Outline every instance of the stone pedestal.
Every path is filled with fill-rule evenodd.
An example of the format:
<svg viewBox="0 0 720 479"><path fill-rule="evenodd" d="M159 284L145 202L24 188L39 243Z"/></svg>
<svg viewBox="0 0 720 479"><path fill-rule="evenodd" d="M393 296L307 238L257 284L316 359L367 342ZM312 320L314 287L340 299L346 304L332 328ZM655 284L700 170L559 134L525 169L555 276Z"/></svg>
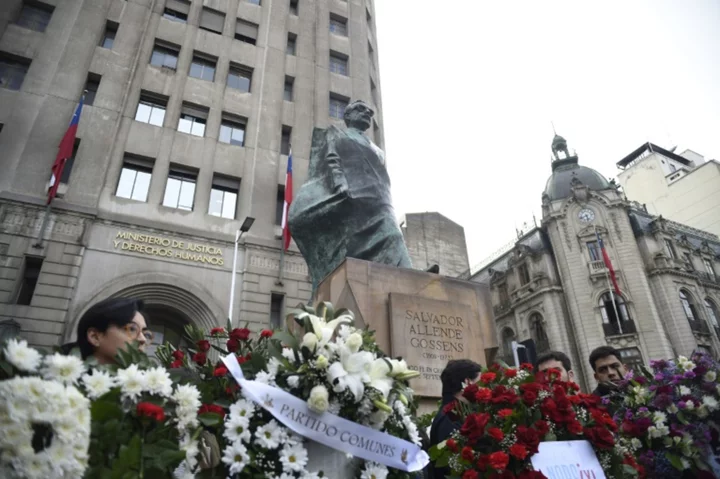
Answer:
<svg viewBox="0 0 720 479"><path fill-rule="evenodd" d="M410 382L417 395L425 398L425 406L434 410L442 389L440 374L450 359L470 359L486 365L486 350L497 347L488 286L420 271L400 268L349 258L322 281L318 289L317 301L330 301L337 308L348 308L354 312L357 326L374 329L378 344L387 354L404 357L411 368L420 372L420 376Z"/></svg>

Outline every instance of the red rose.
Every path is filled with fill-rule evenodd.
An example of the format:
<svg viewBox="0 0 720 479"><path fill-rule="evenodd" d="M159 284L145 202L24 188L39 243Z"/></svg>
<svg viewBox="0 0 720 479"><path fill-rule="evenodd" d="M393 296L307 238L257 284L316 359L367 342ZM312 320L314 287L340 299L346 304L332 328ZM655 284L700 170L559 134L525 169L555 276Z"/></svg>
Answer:
<svg viewBox="0 0 720 479"><path fill-rule="evenodd" d="M514 411L511 409L510 409L504 408L506 409L502 409L497 412L498 416L499 416L503 418L507 418L507 417L512 415Z"/></svg>
<svg viewBox="0 0 720 479"><path fill-rule="evenodd" d="M230 384L232 385L227 386L225 390L226 395L231 396L229 397L234 397L234 393L239 390L239 385L235 384Z"/></svg>
<svg viewBox="0 0 720 479"><path fill-rule="evenodd" d="M446 441L446 444L449 450L454 453L457 453L458 447L457 442L453 439L451 438Z"/></svg>
<svg viewBox="0 0 720 479"><path fill-rule="evenodd" d="M538 471L526 470L522 470L517 477L517 479L547 479L547 478L542 472Z"/></svg>
<svg viewBox="0 0 720 479"><path fill-rule="evenodd" d="M181 360L184 359L185 355L185 353L184 352L180 350L173 351L172 356L172 357L177 360Z"/></svg>
<svg viewBox="0 0 720 479"><path fill-rule="evenodd" d="M235 339L239 341L245 341L249 339L250 334L250 330L246 328L234 328L230 333L231 338Z"/></svg>
<svg viewBox="0 0 720 479"><path fill-rule="evenodd" d="M466 399L471 402L475 400L475 396L477 392L479 389L477 385L473 383L466 385L462 392L462 396Z"/></svg>
<svg viewBox="0 0 720 479"><path fill-rule="evenodd" d="M466 446L465 448L464 446L461 452L461 456L464 460L469 461L473 461L474 459L474 453L471 447Z"/></svg>
<svg viewBox="0 0 720 479"><path fill-rule="evenodd" d="M269 338L273 336L273 331L267 329L263 329L265 330L262 330L260 335L262 339L263 338Z"/></svg>
<svg viewBox="0 0 720 479"><path fill-rule="evenodd" d="M148 417L160 422L165 419L165 415L164 411L162 407L148 402L140 402L137 406L136 410L138 417Z"/></svg>
<svg viewBox="0 0 720 479"><path fill-rule="evenodd" d="M250 354L246 355L248 356L242 356L238 355L237 357L238 361L239 364L243 364L247 362L250 358Z"/></svg>
<svg viewBox="0 0 720 479"><path fill-rule="evenodd" d="M490 415L486 413L473 413L468 416L460 429L460 433L468 438L468 442L472 444L482 437L484 434L486 425L487 425L490 419Z"/></svg>
<svg viewBox="0 0 720 479"><path fill-rule="evenodd" d="M210 335L213 336L226 333L225 332L225 329L221 327L215 327L217 328L212 328L210 332Z"/></svg>
<svg viewBox="0 0 720 479"><path fill-rule="evenodd" d="M544 437L549 431L549 425L546 421L542 420L537 420L534 424L535 429L537 430L540 437Z"/></svg>
<svg viewBox="0 0 720 479"><path fill-rule="evenodd" d="M534 404L537 399L538 395L534 391L528 390L524 392L523 391L522 399L524 403L528 406L530 406Z"/></svg>
<svg viewBox="0 0 720 479"><path fill-rule="evenodd" d="M539 433L535 430L522 425L517 427L516 432L517 443L524 446L532 454L538 453L538 447L540 440Z"/></svg>
<svg viewBox="0 0 720 479"><path fill-rule="evenodd" d="M523 446L519 444L514 444L514 445L510 447L509 452L512 456L520 460L524 460L526 456L527 458L528 453L527 449Z"/></svg>
<svg viewBox="0 0 720 479"><path fill-rule="evenodd" d="M213 372L213 376L218 377L222 377L228 374L228 370L226 367L222 366L217 366Z"/></svg>
<svg viewBox="0 0 720 479"><path fill-rule="evenodd" d="M507 466L509 461L509 456L505 452L499 451L500 452L495 452L489 455L488 460L489 458L489 464L491 468L500 471L505 470Z"/></svg>
<svg viewBox="0 0 720 479"><path fill-rule="evenodd" d="M489 456L487 455L480 454L480 456L477 462L477 468L481 471L485 471L489 465Z"/></svg>
<svg viewBox="0 0 720 479"><path fill-rule="evenodd" d="M204 404L198 409L198 414L209 413L214 413L219 415L223 418L225 416L225 412L223 408L220 406L213 404Z"/></svg>
<svg viewBox="0 0 720 479"><path fill-rule="evenodd" d="M192 355L192 360L201 366L205 365L207 361L207 357L206 353L202 352L199 352Z"/></svg>
<svg viewBox="0 0 720 479"><path fill-rule="evenodd" d="M493 396L491 400L492 404L515 404L519 399L517 395L514 390L506 387L502 385L496 387L493 391Z"/></svg>
<svg viewBox="0 0 720 479"><path fill-rule="evenodd" d="M475 396L475 400L478 402L485 402L489 401L492 397L492 391L488 388L479 388Z"/></svg>
<svg viewBox="0 0 720 479"><path fill-rule="evenodd" d="M515 479L515 475L510 471L506 469L507 470L492 472L489 477L489 479Z"/></svg>
<svg viewBox="0 0 720 479"><path fill-rule="evenodd" d="M509 378L513 378L517 376L517 370L515 369L506 369L504 372L505 376Z"/></svg>
<svg viewBox="0 0 720 479"><path fill-rule="evenodd" d="M478 479L479 477L478 473L474 470L468 470L463 473L462 478L463 479Z"/></svg>
<svg viewBox="0 0 720 479"><path fill-rule="evenodd" d="M451 401L451 402L445 405L442 409L443 413L447 415L448 414L452 413L457 403L457 401Z"/></svg>
<svg viewBox="0 0 720 479"><path fill-rule="evenodd" d="M492 372L481 373L480 381L487 384L493 382L496 378L496 374Z"/></svg>
<svg viewBox="0 0 720 479"><path fill-rule="evenodd" d="M183 361L179 359L174 361L173 361L170 366L171 369L174 369L183 367Z"/></svg>
<svg viewBox="0 0 720 479"><path fill-rule="evenodd" d="M583 432L583 428L581 423L576 420L574 420L569 423L568 422L567 428L570 433L577 435L581 434Z"/></svg>
<svg viewBox="0 0 720 479"><path fill-rule="evenodd" d="M226 347L229 352L236 353L239 348L239 342L237 339L231 338L226 342Z"/></svg>
<svg viewBox="0 0 720 479"><path fill-rule="evenodd" d="M201 340L196 342L196 344L200 352L206 352L210 350L210 345L209 341L205 340Z"/></svg>
<svg viewBox="0 0 720 479"><path fill-rule="evenodd" d="M534 369L533 365L529 363L521 363L520 368L520 369L528 371L533 371Z"/></svg>
<svg viewBox="0 0 720 479"><path fill-rule="evenodd" d="M615 442L612 433L604 427L597 426L595 427L588 427L584 428L585 437L598 449L612 449Z"/></svg>
<svg viewBox="0 0 720 479"><path fill-rule="evenodd" d="M494 427L493 428L489 428L487 432L489 436L496 440L498 442L502 441L504 437L504 434L501 429Z"/></svg>

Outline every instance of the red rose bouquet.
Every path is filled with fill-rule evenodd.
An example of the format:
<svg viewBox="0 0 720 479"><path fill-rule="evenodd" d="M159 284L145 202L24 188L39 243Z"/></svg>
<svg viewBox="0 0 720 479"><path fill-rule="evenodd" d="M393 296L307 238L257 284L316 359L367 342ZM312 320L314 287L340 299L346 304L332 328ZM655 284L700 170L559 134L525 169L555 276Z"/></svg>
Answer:
<svg viewBox="0 0 720 479"><path fill-rule="evenodd" d="M448 404L444 411L462 426L450 438L431 449L431 457L439 467L450 467L455 477L466 479L541 479L547 476L532 469L530 457L537 452L540 441L587 440L591 443L608 478L629 478L643 475L633 456L616 443L617 424L602 406L596 396L579 393L577 384L561 381L559 372L554 370L535 375L530 365L522 365L520 370L493 365L490 369L482 373L479 381L467 385L462 392L462 399Z"/></svg>

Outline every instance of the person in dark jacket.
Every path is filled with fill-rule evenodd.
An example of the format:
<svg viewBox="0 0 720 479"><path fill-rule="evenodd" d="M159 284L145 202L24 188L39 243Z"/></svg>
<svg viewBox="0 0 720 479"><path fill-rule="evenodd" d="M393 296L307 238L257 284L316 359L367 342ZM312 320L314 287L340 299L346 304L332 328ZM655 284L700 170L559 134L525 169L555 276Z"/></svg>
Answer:
<svg viewBox="0 0 720 479"><path fill-rule="evenodd" d="M597 388L592 393L603 398L615 390L617 385L624 377L627 373L627 370L621 359L621 355L618 350L610 346L600 346L592 351L590 355L589 361L594 372L594 376L598 384Z"/></svg>
<svg viewBox="0 0 720 479"><path fill-rule="evenodd" d="M483 367L471 360L450 360L441 374L442 388L442 407L433 420L430 435L430 447L441 443L450 437L452 433L461 428L461 424L443 412L443 408L448 404L456 400L461 400L461 393L466 382L477 382ZM450 476L451 472L450 468L437 468L430 462L428 474L429 479L443 479Z"/></svg>

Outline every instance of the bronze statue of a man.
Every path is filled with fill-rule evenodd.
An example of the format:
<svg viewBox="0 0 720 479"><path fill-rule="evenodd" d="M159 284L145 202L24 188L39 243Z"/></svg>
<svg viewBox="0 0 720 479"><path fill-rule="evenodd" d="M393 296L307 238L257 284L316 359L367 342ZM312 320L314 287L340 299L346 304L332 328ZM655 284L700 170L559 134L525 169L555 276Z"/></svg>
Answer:
<svg viewBox="0 0 720 479"><path fill-rule="evenodd" d="M314 288L347 257L410 268L411 262L392 206L390 181L385 164L384 152L363 134L370 127L374 111L362 101L355 101L345 108L344 120L348 128L343 130L334 126L324 129L315 128L313 135L308 178L293 200L289 213L289 225L291 233L307 263Z"/></svg>

